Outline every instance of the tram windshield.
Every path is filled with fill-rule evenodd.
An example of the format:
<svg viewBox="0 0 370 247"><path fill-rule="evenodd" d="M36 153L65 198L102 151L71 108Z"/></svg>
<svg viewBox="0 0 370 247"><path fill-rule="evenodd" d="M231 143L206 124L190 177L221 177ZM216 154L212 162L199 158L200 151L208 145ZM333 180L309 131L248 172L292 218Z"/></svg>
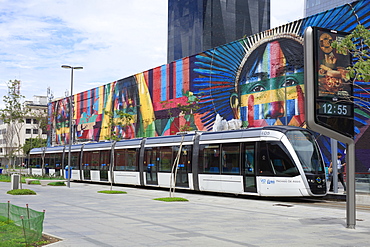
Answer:
<svg viewBox="0 0 370 247"><path fill-rule="evenodd" d="M323 164L318 147L316 143L312 134L306 131L293 130L295 131L287 131L286 135L291 143L299 158L302 165L303 169L306 173L320 174L325 172Z"/></svg>

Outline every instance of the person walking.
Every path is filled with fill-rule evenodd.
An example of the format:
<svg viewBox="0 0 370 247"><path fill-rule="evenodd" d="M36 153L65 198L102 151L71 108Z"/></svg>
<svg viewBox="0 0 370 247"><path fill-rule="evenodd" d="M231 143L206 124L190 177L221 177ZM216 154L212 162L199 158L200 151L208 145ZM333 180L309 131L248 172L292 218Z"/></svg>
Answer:
<svg viewBox="0 0 370 247"><path fill-rule="evenodd" d="M345 165L346 167L346 163L342 160L342 154L338 153L337 156L338 157L337 162L337 167L338 181L340 181L343 186L344 190L345 191L346 191L346 187L343 176ZM331 179L330 187L329 191L332 192L333 190L333 176L332 174ZM331 161L329 169L332 168L332 163Z"/></svg>

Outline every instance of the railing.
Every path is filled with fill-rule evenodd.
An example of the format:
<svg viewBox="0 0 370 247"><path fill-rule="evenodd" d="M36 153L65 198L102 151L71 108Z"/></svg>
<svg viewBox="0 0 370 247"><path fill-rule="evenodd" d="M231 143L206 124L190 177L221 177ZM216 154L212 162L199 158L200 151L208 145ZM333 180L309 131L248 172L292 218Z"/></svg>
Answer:
<svg viewBox="0 0 370 247"><path fill-rule="evenodd" d="M356 188L356 192L361 192L370 193L370 172L358 173L355 174Z"/></svg>

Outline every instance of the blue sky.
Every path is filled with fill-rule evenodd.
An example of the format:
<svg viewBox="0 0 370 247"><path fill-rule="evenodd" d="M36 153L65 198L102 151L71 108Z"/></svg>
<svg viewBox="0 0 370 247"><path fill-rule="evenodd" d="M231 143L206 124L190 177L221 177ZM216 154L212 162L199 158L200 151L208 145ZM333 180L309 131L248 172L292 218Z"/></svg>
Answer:
<svg viewBox="0 0 370 247"><path fill-rule="evenodd" d="M75 70L73 94L95 87L159 66L166 63L167 41L167 0L0 0L0 108L4 107L2 99L7 92L7 81L16 79L21 80L21 94L25 96L27 100L32 100L34 95L45 95L49 86L55 98L63 97L70 89L70 70L62 69L60 65L83 66L84 70ZM272 27L284 24L302 18L304 0L271 0L271 23Z"/></svg>

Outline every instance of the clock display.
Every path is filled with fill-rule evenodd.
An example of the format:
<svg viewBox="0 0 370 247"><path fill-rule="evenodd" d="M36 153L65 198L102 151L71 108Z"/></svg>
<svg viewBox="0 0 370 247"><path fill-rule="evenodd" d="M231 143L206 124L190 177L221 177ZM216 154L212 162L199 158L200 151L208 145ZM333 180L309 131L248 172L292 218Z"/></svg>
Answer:
<svg viewBox="0 0 370 247"><path fill-rule="evenodd" d="M350 104L333 103L327 102L319 102L318 114L329 115L344 116L351 117L352 115L352 105Z"/></svg>

